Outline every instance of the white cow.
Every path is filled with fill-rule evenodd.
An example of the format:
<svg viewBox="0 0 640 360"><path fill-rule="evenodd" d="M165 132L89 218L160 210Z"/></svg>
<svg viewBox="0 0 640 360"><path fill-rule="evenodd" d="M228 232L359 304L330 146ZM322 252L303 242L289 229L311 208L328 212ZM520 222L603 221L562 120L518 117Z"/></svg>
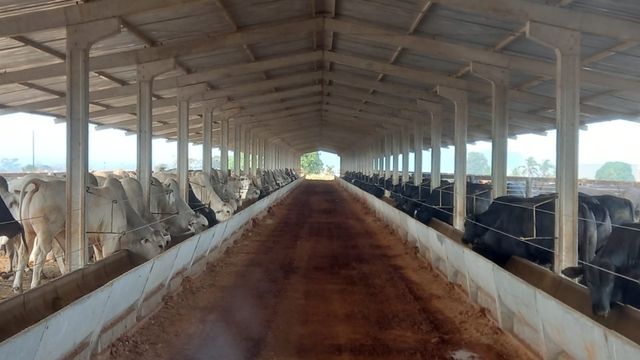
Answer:
<svg viewBox="0 0 640 360"><path fill-rule="evenodd" d="M126 196L135 212L153 229L159 231L167 244L171 241L171 236L165 224L157 220L144 205L141 184L135 179L131 177L125 177L120 181L125 192ZM166 196L163 192L160 196ZM104 181L106 181L105 177Z"/></svg>
<svg viewBox="0 0 640 360"><path fill-rule="evenodd" d="M200 233L208 228L208 222L204 216L193 211L189 206L179 195L179 187L176 180L169 178L163 183L170 191L168 200L171 209L175 209L177 213L170 221L170 224L175 224L176 227L181 228L186 227L191 232L196 233Z"/></svg>
<svg viewBox="0 0 640 360"><path fill-rule="evenodd" d="M191 174L190 180L193 192L200 201L211 208L216 215L216 221L221 222L228 220L232 215L234 211L231 205L223 201L214 189L211 178L204 173L199 171L197 171Z"/></svg>
<svg viewBox="0 0 640 360"><path fill-rule="evenodd" d="M115 179L107 179L103 187L88 187L86 197L87 210L86 227L89 241L94 247L97 258L109 255L119 249L128 249L145 258L149 259L159 254L165 246L162 236L146 225L129 204L121 184ZM64 274L63 248L55 251L53 242L64 245L66 199L65 182L60 180L46 181L34 178L25 183L21 192L20 211L26 238L20 245L18 267L12 289L17 292L21 291L21 280L28 258L28 247L32 242L35 261L31 288L39 285L41 273L47 254L53 250L59 267Z"/></svg>

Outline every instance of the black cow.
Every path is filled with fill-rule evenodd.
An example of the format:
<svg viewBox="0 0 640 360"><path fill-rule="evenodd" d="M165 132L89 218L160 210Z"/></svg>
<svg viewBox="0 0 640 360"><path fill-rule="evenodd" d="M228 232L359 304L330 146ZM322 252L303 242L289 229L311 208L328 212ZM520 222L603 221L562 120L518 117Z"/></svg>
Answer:
<svg viewBox="0 0 640 360"><path fill-rule="evenodd" d="M430 194L426 202L429 205L423 205L418 208L415 213L415 218L421 222L427 224L434 217L451 225L453 222L453 198L454 184L448 184L433 189ZM490 206L492 197L490 184L467 183L466 218L475 214L479 214L487 210Z"/></svg>
<svg viewBox="0 0 640 360"><path fill-rule="evenodd" d="M400 189L400 196L395 196L394 200L396 201L396 208L413 217L417 209L423 205L420 203L426 203L430 194L430 184L428 180L419 185L415 185L410 183L405 183Z"/></svg>
<svg viewBox="0 0 640 360"><path fill-rule="evenodd" d="M210 208L202 203L195 195L190 184L189 183L188 203L189 207L194 211L204 216L208 222L208 227L212 227L218 223L215 216L215 212Z"/></svg>
<svg viewBox="0 0 640 360"><path fill-rule="evenodd" d="M616 225L630 223L634 223L634 206L632 202L625 198L618 197L611 195L597 195L592 197L599 201L598 202L608 210L610 216L611 224Z"/></svg>
<svg viewBox="0 0 640 360"><path fill-rule="evenodd" d="M589 289L592 306L592 310L595 315L606 317L615 302L621 302L640 309L640 287L637 282L640 278L640 223L632 223L614 228L608 240L592 261L579 267L570 267L563 270L563 274L571 278L576 278L582 275L584 282ZM624 277L614 275L617 274L624 276Z"/></svg>
<svg viewBox="0 0 640 360"><path fill-rule="evenodd" d="M542 264L551 264L553 260L553 255L555 224L555 202L558 194L548 194L530 198L522 198L509 196L497 198L491 205L487 211L467 220L465 226L464 242L471 243L474 249L483 255L501 265L514 255ZM598 234L595 217L590 207L601 206L592 199L581 196L579 202L578 215L580 219L578 225L578 246L579 258L584 261L588 261L595 256L598 239ZM599 211L607 211L601 208Z"/></svg>
<svg viewBox="0 0 640 360"><path fill-rule="evenodd" d="M591 196L583 193L579 193L579 202L584 203L593 214L594 219L596 223L597 237L596 252L603 246L611 233L612 229L612 222L608 208L601 203L596 196ZM616 203L611 202L613 206Z"/></svg>
<svg viewBox="0 0 640 360"><path fill-rule="evenodd" d="M0 236L5 236L11 239L12 238L18 235L22 235L22 241L24 241L24 231L22 226L13 216L4 201L0 198Z"/></svg>

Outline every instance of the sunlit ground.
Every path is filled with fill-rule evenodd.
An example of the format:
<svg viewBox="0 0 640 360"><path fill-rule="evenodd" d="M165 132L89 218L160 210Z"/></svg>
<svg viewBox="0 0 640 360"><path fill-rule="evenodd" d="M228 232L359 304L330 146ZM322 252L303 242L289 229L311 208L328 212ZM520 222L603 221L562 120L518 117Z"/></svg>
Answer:
<svg viewBox="0 0 640 360"><path fill-rule="evenodd" d="M305 174L305 179L312 180L318 180L327 181L334 180L335 178L335 176L331 174L307 174L306 176Z"/></svg>

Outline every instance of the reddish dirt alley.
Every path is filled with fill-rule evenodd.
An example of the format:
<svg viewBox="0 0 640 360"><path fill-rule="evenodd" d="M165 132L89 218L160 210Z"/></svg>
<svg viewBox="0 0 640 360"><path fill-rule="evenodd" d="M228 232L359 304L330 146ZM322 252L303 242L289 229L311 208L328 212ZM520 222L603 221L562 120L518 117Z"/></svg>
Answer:
<svg viewBox="0 0 640 360"><path fill-rule="evenodd" d="M197 279L187 279L181 292L165 301L164 307L134 332L121 338L112 346L110 356L115 359L470 359L531 359L536 358L489 320L482 309L467 302L464 295L431 269L405 244L367 210L335 182L306 180L262 219Z"/></svg>

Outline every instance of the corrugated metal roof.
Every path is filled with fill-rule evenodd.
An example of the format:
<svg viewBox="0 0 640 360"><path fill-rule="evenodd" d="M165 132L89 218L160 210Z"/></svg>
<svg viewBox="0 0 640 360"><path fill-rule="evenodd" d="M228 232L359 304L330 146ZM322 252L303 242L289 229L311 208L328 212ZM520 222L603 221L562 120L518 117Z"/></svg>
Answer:
<svg viewBox="0 0 640 360"><path fill-rule="evenodd" d="M121 33L98 42L92 47L90 55L101 59L101 67L90 74L92 122L135 131L135 107L136 59L158 58L158 51L190 44L191 48L174 54L179 68L156 77L156 105L154 111L163 137L175 138L175 131L165 125L176 122L176 107L170 103L177 93L170 82L200 73L211 74L205 81L214 95L231 101L227 108L242 108L230 119L251 119L253 125L291 115L286 120L314 119L323 126L309 128L310 133L324 127L343 132L357 141L365 141L362 135L339 126L340 121L353 121L361 127L385 118L411 123L417 114L416 95L435 99L431 91L436 83L428 77L449 78L457 84L478 90L468 94L470 106L469 141L490 138L490 83L468 73L470 54L503 56L505 60L526 58L553 70L555 55L552 50L528 39L521 33L525 24L520 16L497 16L446 5L447 1L405 0L396 1L374 0L270 0L211 1L185 1L179 6L162 7L137 13L122 13L123 29ZM64 116L65 77L56 66L65 61L66 33L63 26L0 38L0 72L0 105L4 114L13 111L47 112L56 117ZM623 34L619 38L593 33L582 33L581 47L584 69L609 77L612 81L583 81L581 88L583 122L601 121L619 117L638 120L640 93L631 90L635 81L640 89L640 43ZM555 84L552 78L539 76L538 72L519 67L510 71L512 134L553 128ZM567 2L566 10L596 14L640 24L640 2L633 0L577 0ZM109 0L94 0L85 4L60 0L0 0L0 28L4 18L68 6L85 6ZM373 26L372 33L360 33L347 27L334 32L324 21L307 24L300 21L323 18L340 20L344 24ZM314 137L312 146L345 150L344 140L327 137ZM445 141L452 139L452 103L443 100ZM400 39L379 34L408 35L411 39L428 40L430 45L411 44L401 47ZM557 10L549 0L527 0L532 4L541 4ZM450 46L462 46L463 51L449 52ZM288 24L297 31L276 30ZM280 96L268 96L285 91L298 91ZM342 56L333 61L329 58L333 53ZM321 84L322 92L309 88ZM339 121L323 122L323 118L335 118ZM297 61L302 56L308 56L309 61ZM199 142L201 133L192 139ZM320 95L323 101L313 102ZM616 87L621 82L625 90Z"/></svg>

